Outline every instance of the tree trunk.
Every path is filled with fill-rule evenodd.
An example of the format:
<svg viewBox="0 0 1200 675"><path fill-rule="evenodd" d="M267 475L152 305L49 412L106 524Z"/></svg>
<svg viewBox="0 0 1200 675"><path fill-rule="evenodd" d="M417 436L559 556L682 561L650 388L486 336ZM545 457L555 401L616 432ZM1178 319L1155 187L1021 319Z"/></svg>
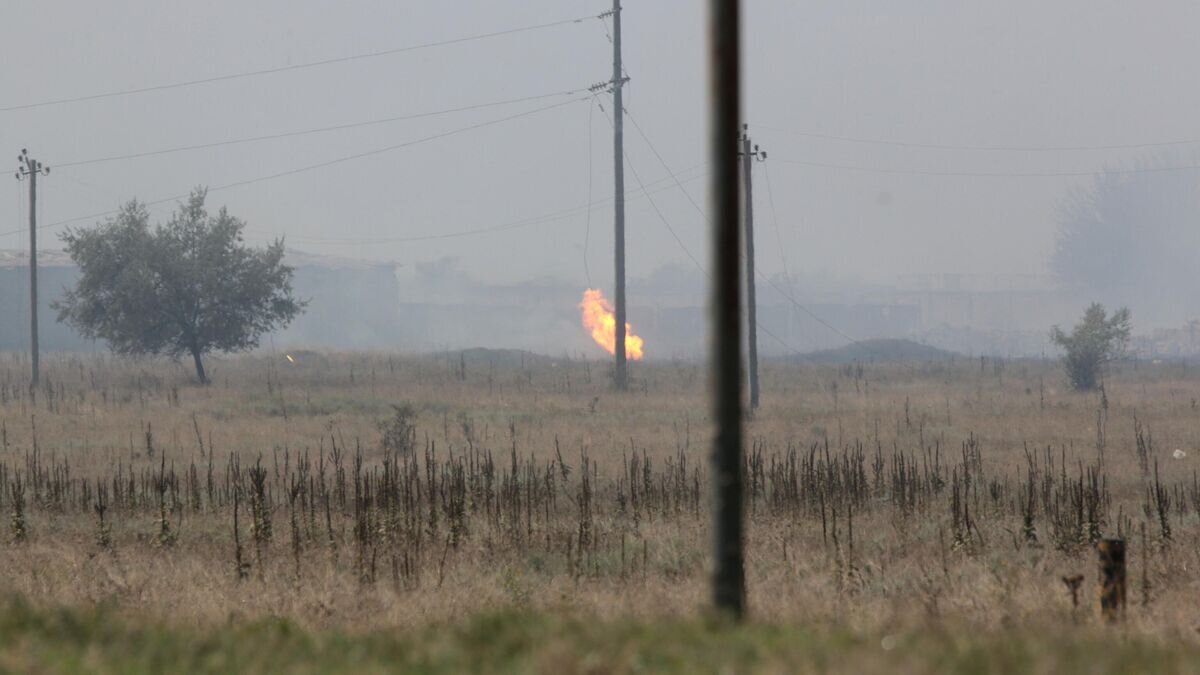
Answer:
<svg viewBox="0 0 1200 675"><path fill-rule="evenodd" d="M208 380L202 363L201 352L197 349L193 349L192 352L196 373L200 384L208 384Z"/></svg>

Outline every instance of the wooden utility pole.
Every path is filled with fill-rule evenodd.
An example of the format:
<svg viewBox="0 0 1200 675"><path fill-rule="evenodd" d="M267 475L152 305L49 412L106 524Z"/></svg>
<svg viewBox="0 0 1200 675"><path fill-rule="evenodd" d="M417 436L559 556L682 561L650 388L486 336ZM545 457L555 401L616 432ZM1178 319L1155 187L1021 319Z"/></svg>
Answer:
<svg viewBox="0 0 1200 675"><path fill-rule="evenodd" d="M712 245L713 277L711 300L712 341L711 345L713 404L716 432L712 453L714 560L712 586L714 604L718 610L739 619L745 614L744 527L742 488L742 460L741 291L737 147L732 143L738 132L740 117L740 0L709 0L710 106L710 150L714 168L710 188L714 218Z"/></svg>
<svg viewBox="0 0 1200 675"><path fill-rule="evenodd" d="M743 124L743 130L741 155L742 159L744 215L744 244L746 259L746 287L750 405L751 411L759 407L759 383L758 362L755 252L753 222L752 160L766 161L766 151L760 151L757 145L752 146L748 131L748 125Z"/></svg>
<svg viewBox="0 0 1200 675"><path fill-rule="evenodd" d="M38 300L37 237L36 215L37 211L37 178L39 174L49 174L50 168L29 156L25 148L18 156L17 180L29 179L29 225L30 241L29 264L30 308L30 345L31 367L31 387L35 387L39 382L40 375L39 368Z"/></svg>

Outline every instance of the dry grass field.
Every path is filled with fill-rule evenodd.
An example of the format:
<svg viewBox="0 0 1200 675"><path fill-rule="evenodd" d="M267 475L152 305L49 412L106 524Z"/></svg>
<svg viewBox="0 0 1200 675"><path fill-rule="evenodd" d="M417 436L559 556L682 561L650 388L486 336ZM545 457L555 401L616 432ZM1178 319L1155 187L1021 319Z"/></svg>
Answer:
<svg viewBox="0 0 1200 675"><path fill-rule="evenodd" d="M983 359L903 364L765 365L762 408L748 424L746 473L751 624L734 628L706 619L709 425L704 365L662 362L635 365L633 392L612 393L607 362L474 350L425 357L307 352L212 359L209 387L197 387L181 365L96 355L52 356L44 366L45 384L31 396L20 356L0 356L0 595L0 670L101 671L317 671L386 669L593 672L724 670L782 672L1159 672L1200 670L1200 367L1177 363L1123 363L1110 374L1103 394L1072 393L1055 363ZM1129 544L1128 606L1122 621L1110 626L1098 616L1095 540L1121 536ZM1075 607L1063 577L1084 575Z"/></svg>

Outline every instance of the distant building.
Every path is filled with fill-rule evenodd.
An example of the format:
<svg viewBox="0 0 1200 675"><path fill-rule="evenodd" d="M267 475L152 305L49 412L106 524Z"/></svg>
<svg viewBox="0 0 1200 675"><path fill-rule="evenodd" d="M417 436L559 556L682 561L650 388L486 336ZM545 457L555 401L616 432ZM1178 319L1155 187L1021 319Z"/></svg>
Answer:
<svg viewBox="0 0 1200 675"><path fill-rule="evenodd" d="M263 340L278 347L378 349L430 352L478 347L524 349L552 355L581 354L607 358L581 326L579 307L583 286L558 279L542 278L511 284L489 284L473 278L448 259L406 267L290 251L286 261L295 267L294 288L297 296L310 302L305 312L286 329ZM1071 326L1087 303L1058 288L1052 278L1029 275L911 275L892 285L866 285L808 278L804 283L779 278L759 279L759 352L767 356L836 348L855 340L902 338L963 353L1008 356L1035 356L1056 354L1047 337L1051 325ZM649 276L628 280L628 320L643 339L648 359L693 358L705 354L708 344L707 279L692 267L665 266ZM43 350L102 350L59 322L49 305L77 280L78 270L62 252L40 253L40 331ZM28 267L24 252L0 251L0 350L25 350L28 345ZM1159 331L1135 342L1140 353L1170 355L1200 354L1200 325L1194 322L1182 330Z"/></svg>
<svg viewBox="0 0 1200 675"><path fill-rule="evenodd" d="M63 290L74 285L78 277L78 270L68 256L60 251L40 251L38 256L39 320L39 343L43 350L83 351L93 349L94 345L69 327L57 321L57 313L50 307L62 294ZM23 251L0 250L0 350L27 350L29 345L30 297L28 252Z"/></svg>
<svg viewBox="0 0 1200 675"><path fill-rule="evenodd" d="M432 351L480 346L528 349L549 354L582 354L606 357L581 326L579 304L584 287L555 279L541 279L506 285L486 284L470 278L447 261L415 266L400 278L400 303L405 322L404 338L414 337L417 350ZM846 344L845 334L859 339L914 336L920 331L920 312L917 306L870 302L848 303L832 301L795 305L774 289L764 286L759 289L759 350L766 356L834 347ZM649 277L628 280L628 320L636 334L644 338L647 359L693 358L705 353L709 343L706 280L701 274L666 266ZM603 289L610 301L611 289Z"/></svg>
<svg viewBox="0 0 1200 675"><path fill-rule="evenodd" d="M1200 357L1200 320L1194 320L1189 322L1181 328L1169 329L1158 329L1148 335L1135 338L1133 346L1137 354L1149 357L1170 358L1193 358Z"/></svg>
<svg viewBox="0 0 1200 675"><path fill-rule="evenodd" d="M314 346L333 346L349 348L395 348L400 340L402 324L397 301L399 293L394 264L374 263L288 251L286 262L295 268L293 287L298 298L309 301L306 311L286 329L272 337L279 345ZM57 321L57 314L50 305L78 280L78 269L65 253L58 251L39 251L39 336L42 350L86 351L103 347L85 339L70 327ZM29 344L29 277L27 252L0 250L0 350L26 350Z"/></svg>
<svg viewBox="0 0 1200 675"><path fill-rule="evenodd" d="M296 297L309 302L304 312L273 338L281 345L321 347L395 349L401 340L404 326L397 302L399 290L395 264L364 261L289 251L284 261L295 268L293 287Z"/></svg>

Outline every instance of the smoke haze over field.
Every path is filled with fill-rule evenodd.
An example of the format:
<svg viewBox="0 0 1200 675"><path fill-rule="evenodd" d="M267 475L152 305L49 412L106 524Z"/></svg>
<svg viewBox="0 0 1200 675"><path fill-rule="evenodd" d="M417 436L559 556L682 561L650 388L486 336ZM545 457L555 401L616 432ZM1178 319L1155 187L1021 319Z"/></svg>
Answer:
<svg viewBox="0 0 1200 675"><path fill-rule="evenodd" d="M0 147L15 155L23 146L55 171L39 183L43 224L109 211L130 198L153 202L152 215L165 220L177 196L200 184L212 187L210 201L246 219L253 242L286 235L290 248L342 257L394 261L404 268L449 258L474 279L502 285L553 277L578 287L613 288L611 96L588 99L587 87L611 75L610 27L599 19L319 66L131 95L19 109L22 105L377 52L600 14L610 7L605 0L324 3L308 0L190 3L80 2L6 4L0 26L9 64L0 80ZM1200 49L1192 28L1200 23L1200 5L1180 0L1153 3L892 1L818 2L755 0L746 6L746 121L770 158L755 167L760 271L821 282L891 283L918 275L1048 275L1060 219L1071 191L1091 188L1097 170L1143 167L1149 144L1200 138L1200 90L1193 86ZM627 205L629 276L646 278L661 268L707 261L706 199L704 3L681 0L626 0L625 10ZM415 115L568 91L572 94L344 129L107 162L72 164L101 158ZM2 212L0 249L24 248L22 186ZM1175 326L1193 318L1194 302L1157 303L1155 322ZM1195 204L1200 170L1170 173L1182 203ZM1131 304L1137 327L1141 297L1196 293L1185 285L1111 296ZM1197 215L1166 208L1179 228ZM291 171L366 153L372 154L310 170ZM55 247L54 227L42 231L43 246ZM658 156L675 172L686 195L665 170ZM471 236L410 239L468 232ZM222 186L287 173L241 186Z"/></svg>

